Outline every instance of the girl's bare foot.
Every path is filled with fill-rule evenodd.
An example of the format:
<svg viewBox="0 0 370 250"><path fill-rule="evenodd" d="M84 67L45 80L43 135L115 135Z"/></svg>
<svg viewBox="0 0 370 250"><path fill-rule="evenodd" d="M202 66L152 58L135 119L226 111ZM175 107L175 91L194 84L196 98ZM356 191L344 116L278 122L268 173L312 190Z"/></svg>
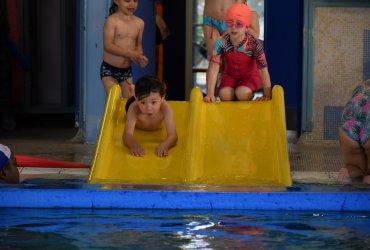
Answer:
<svg viewBox="0 0 370 250"><path fill-rule="evenodd" d="M339 184L350 184L352 181L352 179L351 179L348 171L347 168L343 168L345 167L341 168L340 168L338 172L338 176L337 181ZM369 180L370 182L370 179Z"/></svg>

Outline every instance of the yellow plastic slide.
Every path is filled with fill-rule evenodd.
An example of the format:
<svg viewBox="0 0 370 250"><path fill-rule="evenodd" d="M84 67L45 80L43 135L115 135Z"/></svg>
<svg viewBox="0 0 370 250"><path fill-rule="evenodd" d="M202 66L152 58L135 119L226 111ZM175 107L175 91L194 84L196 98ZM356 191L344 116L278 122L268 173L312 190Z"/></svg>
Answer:
<svg viewBox="0 0 370 250"><path fill-rule="evenodd" d="M108 97L88 181L90 183L113 184L173 185L249 186L288 186L292 184L290 173L286 133L284 98L283 87L274 85L272 100L268 101L229 102L209 103L203 102L201 90L197 87L192 90L190 101L168 101L174 110L175 121L179 139L177 145L169 151L169 156L161 158L155 155L155 148L166 135L165 129L153 132L139 130L135 130L135 137L145 150L145 157L133 157L123 143L122 138L126 114L124 108L126 100L120 98L120 89L118 85L112 88Z"/></svg>

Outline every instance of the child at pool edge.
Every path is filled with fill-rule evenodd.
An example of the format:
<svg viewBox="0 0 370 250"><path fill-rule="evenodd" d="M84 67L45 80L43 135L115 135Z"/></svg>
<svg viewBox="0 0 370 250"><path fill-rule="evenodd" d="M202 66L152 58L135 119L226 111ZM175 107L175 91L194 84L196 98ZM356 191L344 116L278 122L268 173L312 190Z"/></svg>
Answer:
<svg viewBox="0 0 370 250"><path fill-rule="evenodd" d="M7 146L0 144L0 184L9 183L15 183L13 184L19 183L19 173L15 157L12 151Z"/></svg>
<svg viewBox="0 0 370 250"><path fill-rule="evenodd" d="M263 48L259 40L247 31L251 21L251 10L247 5L240 3L235 3L227 11L226 18L227 32L221 37L216 40L207 72L206 87L207 93L203 100L206 102L215 102L215 87L221 62L221 56L225 57L225 68L221 80L219 91L219 96L222 101L231 101L235 99L242 101L252 100L254 92L258 90L262 83L263 89L263 96L256 98L257 101L271 99L271 81Z"/></svg>
<svg viewBox="0 0 370 250"><path fill-rule="evenodd" d="M135 63L144 68L148 63L147 57L143 55L142 41L144 26L144 21L138 17L134 15L138 5L138 0L113 0L110 9L110 16L108 16L104 26L104 46L103 61L100 70L100 75L106 94L108 95L110 88L115 84L119 84L121 88L123 98L128 98L134 95L134 89L135 87L133 83L131 63Z"/></svg>
<svg viewBox="0 0 370 250"><path fill-rule="evenodd" d="M354 89L351 97L343 109L341 119L341 124L339 130L339 138L340 146L345 166L339 169L338 176L338 182L342 184L349 184L355 182L361 182L364 184L370 184L370 103L370 78Z"/></svg>
<svg viewBox="0 0 370 250"><path fill-rule="evenodd" d="M150 131L161 129L164 123L167 133L166 137L158 146L155 151L156 155L160 157L167 156L169 149L176 145L178 138L174 120L174 116L172 108L165 99L166 89L165 84L155 77L151 76L143 76L137 82L135 88L135 96L127 100L126 107L126 114L127 112L126 122L123 134L123 142L131 151L134 156L143 156L145 152L143 148L138 143L133 137L135 128L143 130Z"/></svg>

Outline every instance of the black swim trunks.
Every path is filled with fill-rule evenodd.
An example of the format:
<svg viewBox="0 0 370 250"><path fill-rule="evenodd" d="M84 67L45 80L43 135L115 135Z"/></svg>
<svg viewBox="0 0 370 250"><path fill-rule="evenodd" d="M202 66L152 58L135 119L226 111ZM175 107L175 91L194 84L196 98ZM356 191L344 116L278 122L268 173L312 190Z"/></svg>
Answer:
<svg viewBox="0 0 370 250"><path fill-rule="evenodd" d="M131 66L127 68L118 68L111 65L103 61L101 65L100 71L100 75L101 79L104 77L110 76L117 80L120 83L132 77L132 68Z"/></svg>

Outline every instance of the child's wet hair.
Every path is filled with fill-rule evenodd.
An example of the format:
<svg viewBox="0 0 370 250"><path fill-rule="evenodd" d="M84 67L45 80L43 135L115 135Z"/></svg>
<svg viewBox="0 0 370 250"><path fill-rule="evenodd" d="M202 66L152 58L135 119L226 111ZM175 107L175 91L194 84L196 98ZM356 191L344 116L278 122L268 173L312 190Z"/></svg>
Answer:
<svg viewBox="0 0 370 250"><path fill-rule="evenodd" d="M147 75L140 78L135 85L135 95L137 99L147 96L152 92L155 93L159 93L160 97L164 97L166 93L166 87L164 83L154 76Z"/></svg>
<svg viewBox="0 0 370 250"><path fill-rule="evenodd" d="M109 9L109 15L111 15L117 12L118 10L118 5L113 1L115 0L112 0L112 3Z"/></svg>

